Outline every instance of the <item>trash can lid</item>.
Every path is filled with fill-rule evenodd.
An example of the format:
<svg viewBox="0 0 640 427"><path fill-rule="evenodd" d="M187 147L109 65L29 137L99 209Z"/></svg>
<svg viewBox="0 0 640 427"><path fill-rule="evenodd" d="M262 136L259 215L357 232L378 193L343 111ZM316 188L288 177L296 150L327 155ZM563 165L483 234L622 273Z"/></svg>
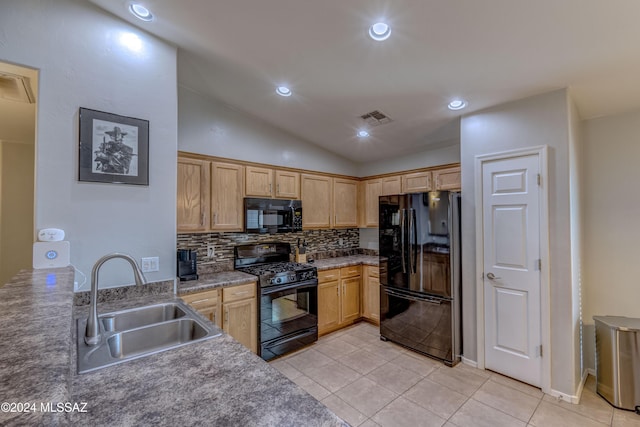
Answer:
<svg viewBox="0 0 640 427"><path fill-rule="evenodd" d="M620 316L593 316L594 321L603 323L612 328L627 331L640 331L640 319L636 318L632 318Z"/></svg>

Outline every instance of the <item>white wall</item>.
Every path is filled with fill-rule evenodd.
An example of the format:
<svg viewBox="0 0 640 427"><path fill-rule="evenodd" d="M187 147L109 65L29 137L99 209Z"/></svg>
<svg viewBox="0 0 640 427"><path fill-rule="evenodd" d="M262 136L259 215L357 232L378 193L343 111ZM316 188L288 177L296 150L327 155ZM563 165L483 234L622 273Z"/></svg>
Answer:
<svg viewBox="0 0 640 427"><path fill-rule="evenodd" d="M569 123L566 90L561 90L498 106L463 117L461 125L462 202L463 264L463 315L464 356L471 360L477 360L476 331L476 280L479 273L475 271L475 205L474 159L476 155L492 153L526 147L549 145L549 222L550 250L551 292L551 321L553 326L551 334L551 388L573 396L577 388L575 373L576 356L573 352L574 332L572 281L571 276L569 179Z"/></svg>
<svg viewBox="0 0 640 427"><path fill-rule="evenodd" d="M160 256L160 272L146 274L149 280L172 279L175 275L176 223L176 166L177 130L176 49L82 0L4 0L0 7L0 60L22 64L40 70L36 147L36 228L59 227L64 229L71 244L71 260L85 275L90 273L92 264L102 255L115 251L127 252L139 260L142 256ZM85 107L150 120L149 187L78 182L78 107ZM130 269L122 269L123 260L105 268L100 276L102 287L133 283ZM125 32L135 33L142 42L142 50L136 54L120 44L120 36Z"/></svg>
<svg viewBox="0 0 640 427"><path fill-rule="evenodd" d="M178 109L178 150L215 156L282 166L348 175L356 175L356 164L310 143L301 140L283 131L244 113L234 110L217 100L197 93L183 86L179 86L178 95L179 104Z"/></svg>
<svg viewBox="0 0 640 427"><path fill-rule="evenodd" d="M640 169L637 164L640 157L640 111L583 121L582 126L584 144L582 177L584 188L583 288L584 292L583 304L585 363L586 367L593 368L595 350L593 320L593 315L615 315L640 318L640 263L638 255L640 251L640 227L637 222L640 217Z"/></svg>

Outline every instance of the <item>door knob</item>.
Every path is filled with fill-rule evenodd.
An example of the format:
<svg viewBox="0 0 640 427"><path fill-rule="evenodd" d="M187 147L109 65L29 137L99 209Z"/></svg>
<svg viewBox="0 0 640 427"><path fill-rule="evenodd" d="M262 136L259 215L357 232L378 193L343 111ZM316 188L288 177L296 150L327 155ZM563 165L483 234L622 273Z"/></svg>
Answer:
<svg viewBox="0 0 640 427"><path fill-rule="evenodd" d="M493 273L489 272L490 273L486 273L488 274L486 275L488 279L493 280L497 279L501 279L500 277L496 277Z"/></svg>

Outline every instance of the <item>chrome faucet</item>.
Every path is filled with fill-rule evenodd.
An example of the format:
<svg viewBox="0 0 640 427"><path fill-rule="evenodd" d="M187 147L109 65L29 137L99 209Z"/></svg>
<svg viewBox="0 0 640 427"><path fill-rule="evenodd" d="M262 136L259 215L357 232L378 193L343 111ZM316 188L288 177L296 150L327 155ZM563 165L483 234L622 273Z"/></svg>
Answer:
<svg viewBox="0 0 640 427"><path fill-rule="evenodd" d="M101 266L110 259L119 258L123 259L129 262L133 270L136 285L141 285L146 283L144 276L134 258L128 255L119 253L112 253L101 257L94 265L92 270L91 285L91 310L87 320L85 335L84 340L87 345L94 346L100 343L101 337L99 330L97 307L98 273Z"/></svg>

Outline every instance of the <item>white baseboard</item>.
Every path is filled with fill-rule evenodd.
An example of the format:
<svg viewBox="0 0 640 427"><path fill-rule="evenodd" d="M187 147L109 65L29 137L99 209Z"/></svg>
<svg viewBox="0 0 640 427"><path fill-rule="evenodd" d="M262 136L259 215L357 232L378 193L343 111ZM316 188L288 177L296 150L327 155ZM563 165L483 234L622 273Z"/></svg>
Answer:
<svg viewBox="0 0 640 427"><path fill-rule="evenodd" d="M588 368L587 370L588 374L593 376L596 377L596 372L594 368Z"/></svg>
<svg viewBox="0 0 640 427"><path fill-rule="evenodd" d="M585 383L589 373L588 370L584 370L582 376L581 380L575 395L571 395L557 391L552 389L550 393L551 396L573 404L579 404L582 392L584 388Z"/></svg>
<svg viewBox="0 0 640 427"><path fill-rule="evenodd" d="M466 365L470 366L474 368L477 368L478 366L477 362L469 359L464 358L466 357L461 357L461 362Z"/></svg>

